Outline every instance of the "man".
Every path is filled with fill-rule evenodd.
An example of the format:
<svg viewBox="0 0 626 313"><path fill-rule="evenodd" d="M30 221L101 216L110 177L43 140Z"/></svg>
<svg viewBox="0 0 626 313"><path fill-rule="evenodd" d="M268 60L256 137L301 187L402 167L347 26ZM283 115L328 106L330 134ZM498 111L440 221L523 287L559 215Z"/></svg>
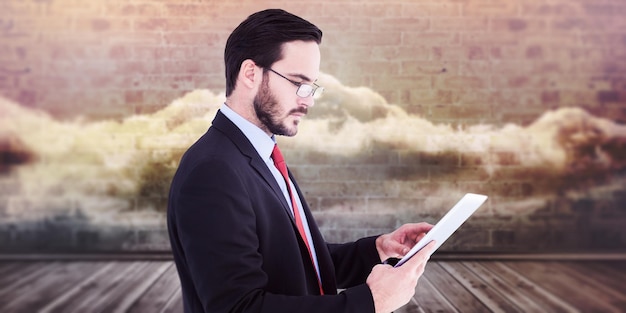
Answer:
<svg viewBox="0 0 626 313"><path fill-rule="evenodd" d="M252 15L238 26L229 37L225 50L226 80L226 100L207 131L184 155L171 186L168 213L168 226L173 253L181 282L185 312L389 312L407 303L414 294L416 285L432 249L431 244L399 268L379 264L381 260L404 255L417 240L433 226L425 223L404 225L392 233L344 244L329 244L325 242L294 178L289 175L274 140L275 135L294 136L302 118L314 104L313 95L322 90L314 83L319 75L321 32L315 25L282 10L265 10ZM345 290L337 294L338 287Z"/></svg>

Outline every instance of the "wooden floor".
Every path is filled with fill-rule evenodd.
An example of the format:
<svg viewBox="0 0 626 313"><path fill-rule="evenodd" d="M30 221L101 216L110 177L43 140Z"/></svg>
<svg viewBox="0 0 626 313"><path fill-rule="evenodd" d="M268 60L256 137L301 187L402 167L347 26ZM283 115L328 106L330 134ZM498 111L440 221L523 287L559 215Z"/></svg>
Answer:
<svg viewBox="0 0 626 313"><path fill-rule="evenodd" d="M441 260L429 262L424 276L420 279L415 297L408 305L397 311L405 313L414 312L626 312L626 261L451 261ZM172 261L166 260L132 261L99 261L95 260L77 261L25 261L9 260L0 262L0 312L151 312L182 312L181 292L176 270Z"/></svg>

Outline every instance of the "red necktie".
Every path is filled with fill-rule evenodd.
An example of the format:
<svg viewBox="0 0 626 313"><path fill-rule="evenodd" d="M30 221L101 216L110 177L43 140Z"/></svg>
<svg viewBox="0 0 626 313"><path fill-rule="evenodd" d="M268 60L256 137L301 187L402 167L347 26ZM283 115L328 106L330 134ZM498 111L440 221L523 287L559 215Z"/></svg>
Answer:
<svg viewBox="0 0 626 313"><path fill-rule="evenodd" d="M312 263L315 269L315 263L313 260L313 255L304 229L303 222L298 209L297 202L293 193L290 186L288 173L285 161L277 145L275 145L271 155L275 165L282 175L286 183L287 187L291 200L294 216L295 222L301 237L305 243L309 253ZM318 283L320 288L320 292L323 296L323 290L320 281L318 277Z"/></svg>

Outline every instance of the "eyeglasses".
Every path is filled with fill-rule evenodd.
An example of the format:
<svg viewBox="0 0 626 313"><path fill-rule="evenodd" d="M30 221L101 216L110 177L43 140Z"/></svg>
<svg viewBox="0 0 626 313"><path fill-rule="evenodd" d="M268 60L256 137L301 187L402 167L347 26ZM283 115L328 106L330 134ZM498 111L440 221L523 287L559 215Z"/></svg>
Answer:
<svg viewBox="0 0 626 313"><path fill-rule="evenodd" d="M301 83L290 79L270 68L267 69L276 74L290 82L299 88L296 91L296 95L303 98L306 98L312 95L315 98L319 98L323 92L324 88L314 83L312 84Z"/></svg>

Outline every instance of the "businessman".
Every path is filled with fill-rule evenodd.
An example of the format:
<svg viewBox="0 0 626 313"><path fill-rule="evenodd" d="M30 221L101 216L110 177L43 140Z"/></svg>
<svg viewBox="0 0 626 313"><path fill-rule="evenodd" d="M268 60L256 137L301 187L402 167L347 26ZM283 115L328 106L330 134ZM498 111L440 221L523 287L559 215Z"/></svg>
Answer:
<svg viewBox="0 0 626 313"><path fill-rule="evenodd" d="M167 219L172 251L181 282L185 312L338 312L379 313L390 312L407 303L414 294L417 282L432 251L432 243L398 269L381 263L386 260L403 256L432 226L425 223L407 224L390 233L342 244L327 243L320 232L299 187L291 174L275 141L276 135L295 136L302 119L314 104L314 99L323 89L315 83L319 75L322 32L308 21L282 10L272 9L255 13L240 24L228 38L225 49L226 99L208 130L184 155L171 185Z"/></svg>

